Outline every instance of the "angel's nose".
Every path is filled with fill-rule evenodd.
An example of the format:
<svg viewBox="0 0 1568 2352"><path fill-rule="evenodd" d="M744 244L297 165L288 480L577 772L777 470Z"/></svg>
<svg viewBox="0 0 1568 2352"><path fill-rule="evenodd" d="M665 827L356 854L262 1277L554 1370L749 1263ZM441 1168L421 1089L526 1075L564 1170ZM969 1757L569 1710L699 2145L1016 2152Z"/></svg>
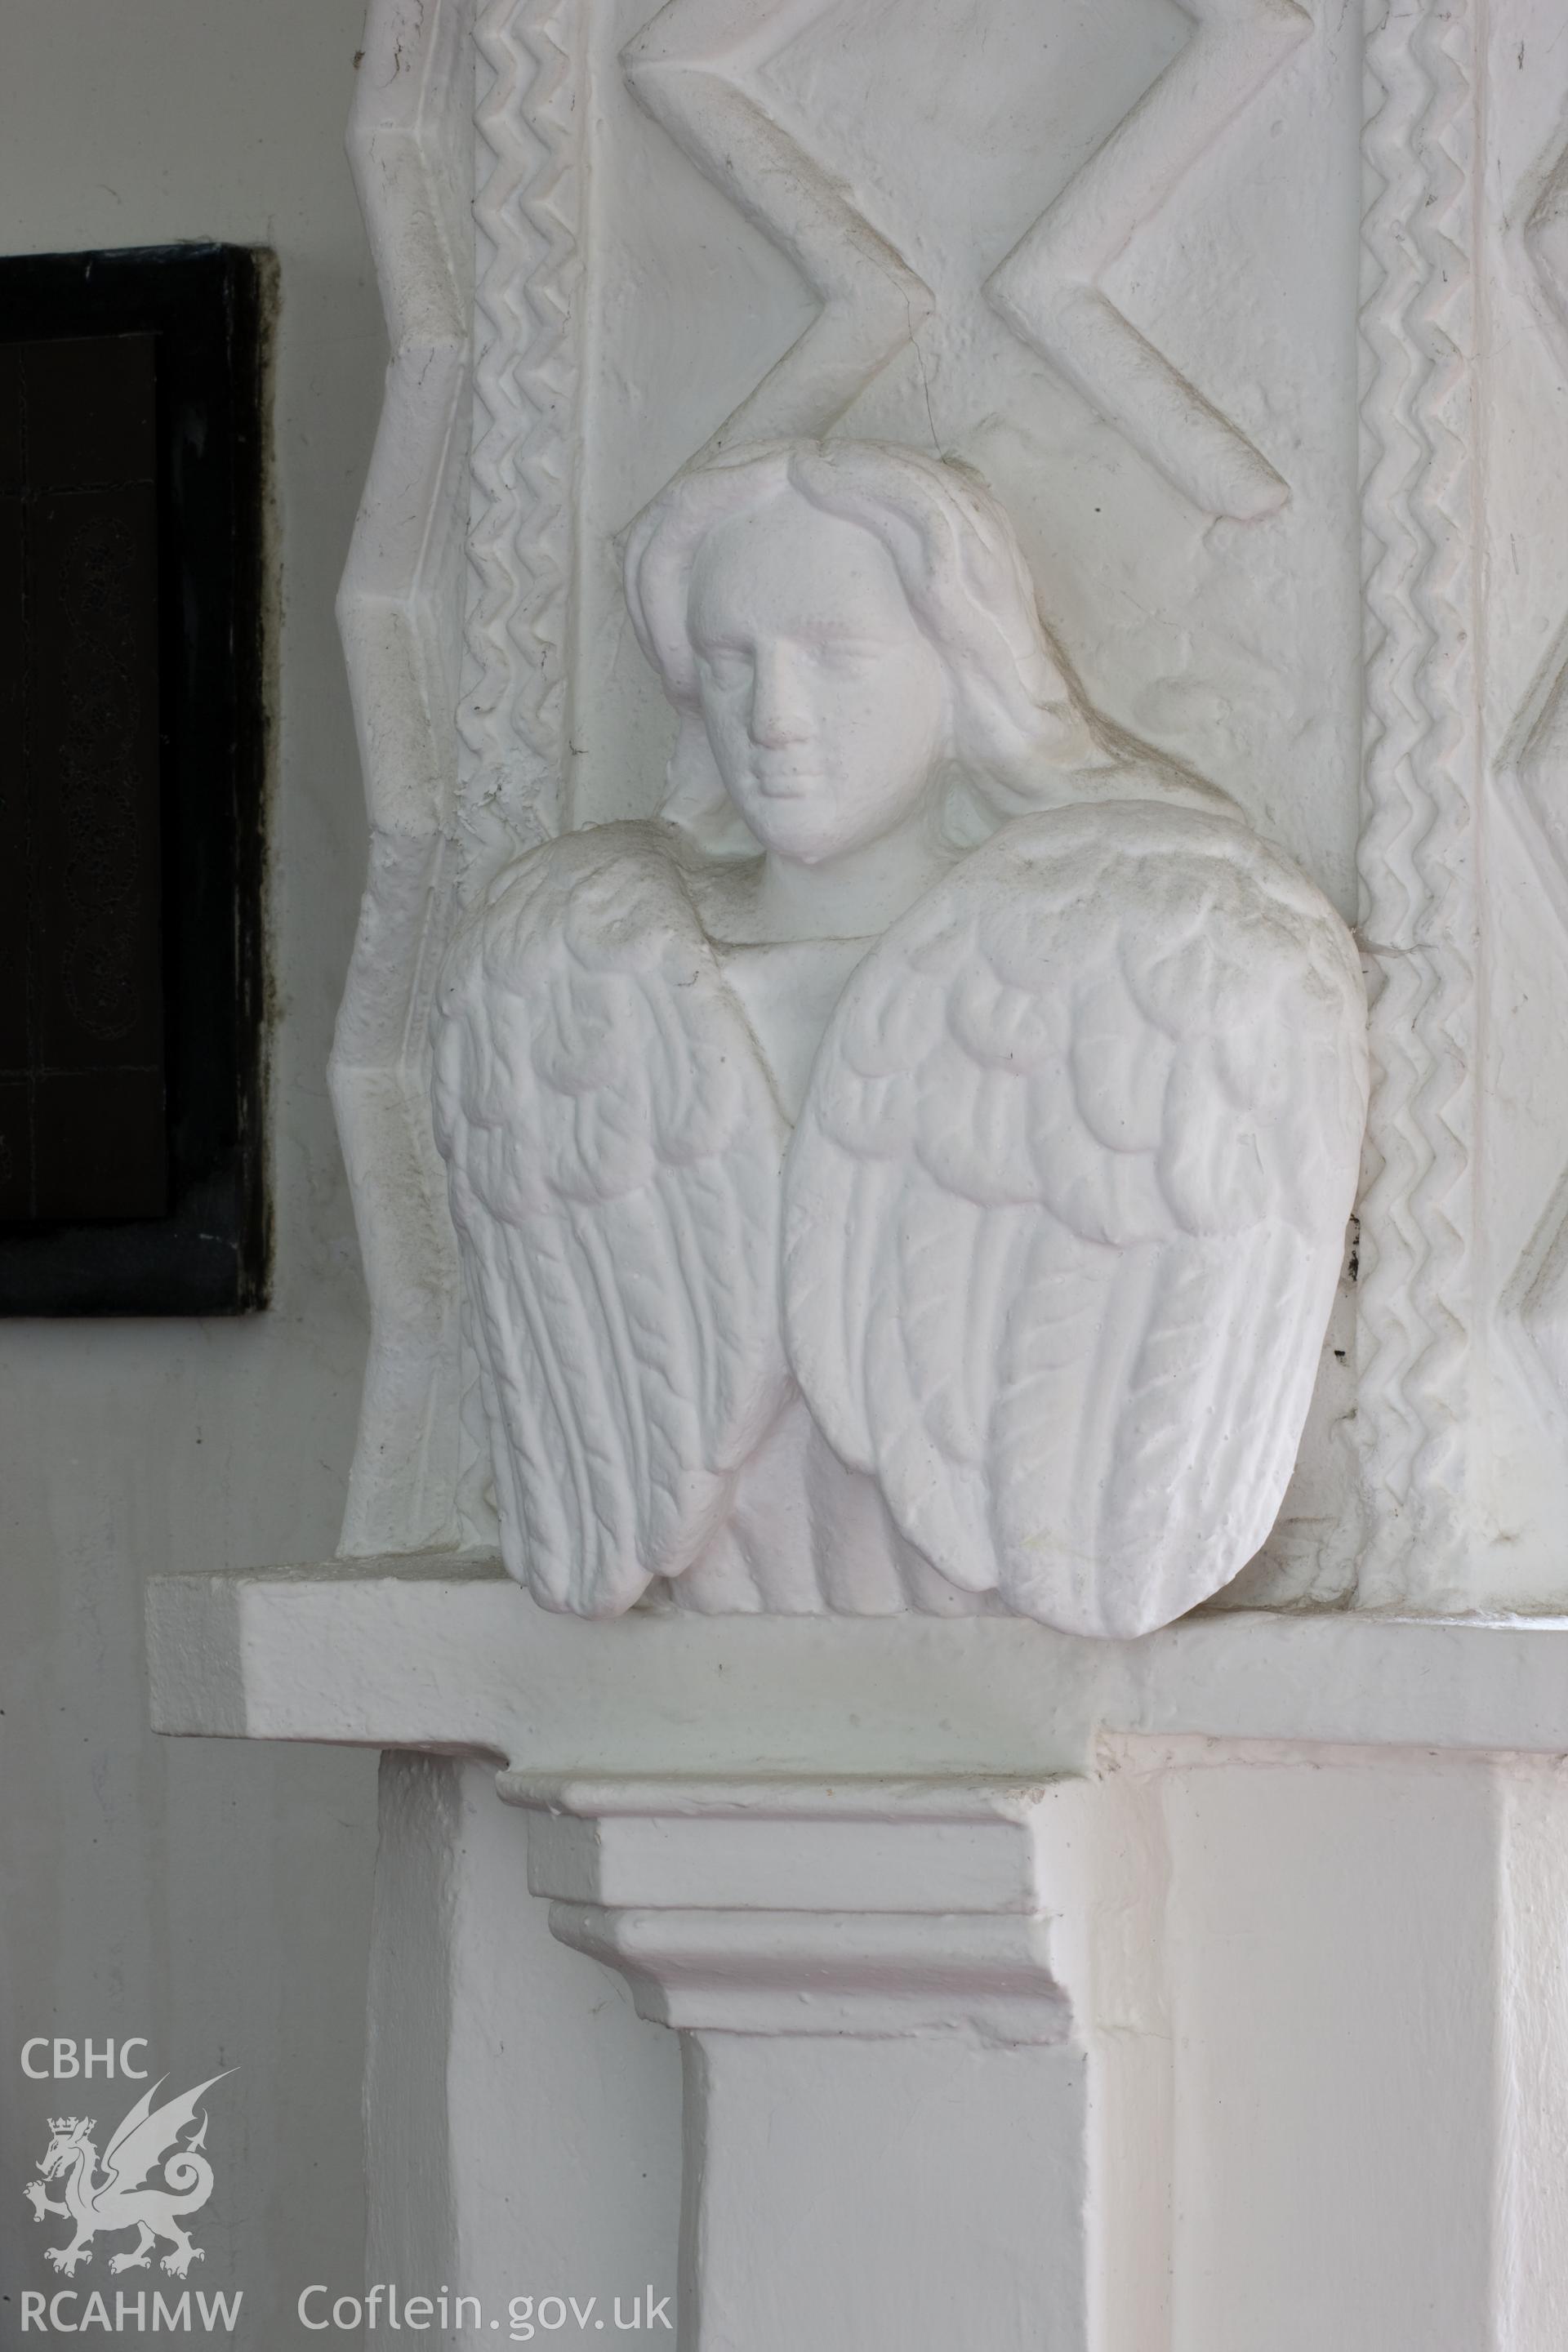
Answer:
<svg viewBox="0 0 1568 2352"><path fill-rule="evenodd" d="M766 749L783 749L805 740L809 730L803 686L797 667L781 648L759 646L755 662L749 730L752 741Z"/></svg>

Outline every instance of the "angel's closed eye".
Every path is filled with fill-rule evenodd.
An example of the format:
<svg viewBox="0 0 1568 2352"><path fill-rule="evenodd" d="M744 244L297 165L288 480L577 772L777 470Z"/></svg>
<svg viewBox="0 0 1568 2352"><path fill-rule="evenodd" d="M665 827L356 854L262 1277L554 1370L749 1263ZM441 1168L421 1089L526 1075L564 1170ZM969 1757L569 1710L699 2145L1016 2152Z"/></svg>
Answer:
<svg viewBox="0 0 1568 2352"><path fill-rule="evenodd" d="M722 689L738 688L749 683L753 667L752 657L741 647L721 646L700 649L698 658L701 670L711 682Z"/></svg>

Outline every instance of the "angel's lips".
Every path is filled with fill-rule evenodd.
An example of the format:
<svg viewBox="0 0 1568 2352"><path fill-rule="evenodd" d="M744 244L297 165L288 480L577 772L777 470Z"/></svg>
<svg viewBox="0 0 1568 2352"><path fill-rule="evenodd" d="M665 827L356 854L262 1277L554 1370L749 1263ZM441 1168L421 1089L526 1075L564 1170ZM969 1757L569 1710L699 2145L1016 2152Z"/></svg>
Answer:
<svg viewBox="0 0 1568 2352"><path fill-rule="evenodd" d="M806 797L821 784L821 772L814 769L791 768L754 771L758 792L766 799L787 799Z"/></svg>

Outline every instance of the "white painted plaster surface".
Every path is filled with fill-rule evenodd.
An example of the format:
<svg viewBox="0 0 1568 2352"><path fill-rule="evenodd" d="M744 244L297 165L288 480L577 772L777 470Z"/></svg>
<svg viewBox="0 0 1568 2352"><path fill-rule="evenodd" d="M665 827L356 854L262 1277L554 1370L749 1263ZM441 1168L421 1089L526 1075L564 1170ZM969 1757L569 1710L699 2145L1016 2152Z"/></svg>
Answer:
<svg viewBox="0 0 1568 2352"><path fill-rule="evenodd" d="M363 16L358 0L270 0L262 7L202 5L199 0L16 0L0 36L0 213L7 252L68 250L209 237L274 247L282 268L275 437L280 625L272 795L272 1153L278 1262L272 1310L237 1321L0 1322L0 1447L3 1451L5 1998L0 2009L0 2265L5 2292L48 2282L20 2184L43 2147L39 2124L83 2086L21 2084L16 2050L29 2033L149 2035L153 2061L187 2083L237 2067L212 2098L210 2142L219 2185L205 2218L205 2284L242 2284L245 2352L277 2352L297 2282L331 2263L357 2276L364 2225L359 2089L375 1791L368 1757L203 1750L153 1740L147 1724L141 1590L149 1574L330 1551L337 1536L364 1353L363 1290L323 1071L363 878L363 798L331 605L380 404L385 339L342 140ZM14 2341L16 2301L0 2308L0 2333Z"/></svg>
<svg viewBox="0 0 1568 2352"><path fill-rule="evenodd" d="M1568 1626L1562 1621L1411 1621L1352 1613L1211 1612L1131 1643L1089 1641L1006 1620L696 1620L670 1611L636 1611L610 1623L584 1623L541 1609L489 1560L458 1578L427 1559L266 1576L165 1579L151 1592L149 1631L154 1720L163 1729L237 1738L350 1740L473 1749L534 1772L1041 1771L1081 1767L1100 1730L1553 1753L1568 1749Z"/></svg>
<svg viewBox="0 0 1568 2352"><path fill-rule="evenodd" d="M1255 2352L1260 2345L1335 2346L1338 2352L1453 2352L1506 2342L1493 2265L1507 2217L1508 2136L1498 2106L1500 1800L1513 1767L1433 1756L1220 1752L1174 1755L1162 1791L1170 1871L1163 1927L1173 2086L1171 2158L1175 2265L1169 2318L1171 2352ZM1550 2012L1538 2009L1526 2031L1540 2033Z"/></svg>
<svg viewBox="0 0 1568 2352"><path fill-rule="evenodd" d="M702 2246L700 2282L686 2268L693 2352L744 2342L757 2352L785 2352L807 2340L826 2352L855 2352L879 2341L926 2352L983 2342L990 2352L1030 2352L1043 2341L1060 2352L1083 2348L1082 2182L1074 2144L1083 2095L1081 2056L1059 2046L994 2050L943 2036L913 2041L784 2042L761 2034L689 2035L685 2082L690 2133L700 2136L707 2160L694 2227ZM767 2194L771 2231L763 2238L753 2225L758 2186Z"/></svg>
<svg viewBox="0 0 1568 2352"><path fill-rule="evenodd" d="M150 1611L155 1719L170 1731L453 1749L483 1761L395 1763L386 1774L372 2095L379 2231L499 2284L498 2245L669 2246L675 2150L671 2048L589 1958L555 1952L521 1880L517 1822L487 1797L495 1763L554 1786L535 1874L563 1931L687 2034L688 2323L721 2342L867 2343L924 2327L1001 2346L1047 2308L1102 2352L1561 2352L1565 2285L1558 2051L1567 1684L1563 1619L1460 1616L1483 1605L1559 1610L1564 1587L1563 895L1558 889L1563 480L1552 436L1562 359L1561 127L1568 64L1550 0L1403 11L1232 0L1108 10L996 6L990 84L970 9L637 1L588 11L481 0L472 567L455 744L437 725L454 674L452 401L394 401L421 527L378 479L358 589L388 557L365 734L380 845L339 1081L380 1322L342 1563L311 1516L338 1475L256 1496L258 1545L173 1543L175 1567L294 1556L292 1574L167 1578ZM1222 788L1363 929L1378 987L1373 1122L1356 1284L1346 1274L1282 1517L1219 1612L1130 1643L988 1619L703 1620L653 1606L589 1625L543 1612L498 1574L475 1407L423 1111L422 1007L456 905L542 834L654 811L671 730L619 603L618 545L632 517L698 448L744 434L841 431L963 457L1015 512L1044 607L1095 709ZM452 392L465 256L420 236L465 185L446 0L386 0L375 15L396 152L378 224L406 374ZM1077 1774L1094 1834L1058 1843L1038 1879L997 1874L983 1827L959 1859L890 1781ZM995 2052L997 2134L974 2134L948 2017L921 2004L942 1978L961 2030L985 2027L999 1949L1034 2020L1068 1987L1073 2041ZM968 2158L953 2200L1010 2315L943 2307L955 2272L907 2258L945 2140ZM859 1801L909 1836L856 1875L837 1832ZM293 1472L329 1420L301 1391L275 1456ZM783 2024L804 1978L827 1989L823 2035ZM1042 109L1068 92L1054 174L1037 177ZM896 1911L923 1875L979 1914ZM920 2025L900 2073L878 2049L896 2004ZM1047 2142L1074 2218L1036 2196Z"/></svg>
<svg viewBox="0 0 1568 2352"><path fill-rule="evenodd" d="M522 1815L495 1803L486 1766L406 1758L388 1766L380 2041L425 2090L389 2107L373 2071L370 2136L379 2196L422 2251L445 2210L479 2224L441 2248L466 2284L493 2285L555 2255L598 2284L608 2248L648 2257L661 2289L674 2250L674 2159L681 2135L672 2036L630 2017L627 1998L683 2029L688 2209L680 2276L689 2345L873 2344L889 2312L909 2344L999 2346L1086 2342L1097 2352L1559 2352L1568 2276L1562 2218L1562 1926L1568 1799L1558 1758L1179 1736L1104 1739L1088 1777L1027 1783L517 1778L507 1792L528 1806L530 1877L563 1937L624 1971L624 1980L547 1941L543 1902L523 1893ZM984 1922L1033 1932L1032 1995L1005 2029L974 1931ZM1028 1868L974 1874L971 1854L931 1859L931 1827L961 1822L999 1838ZM909 1994L935 1958L949 1978L941 2022ZM446 2210L437 2148L445 2116L458 2195ZM839 1855L858 1839L862 1869L851 1901ZM923 1857L930 1915L905 1907Z"/></svg>
<svg viewBox="0 0 1568 2352"><path fill-rule="evenodd" d="M514 2296L595 2295L612 2341L615 2301L674 2294L680 2192L681 2095L677 2042L635 2014L626 1980L563 1948L549 1933L547 1908L528 1891L525 1818L497 1802L492 1774L482 1764L399 1755L382 1764L383 1825L366 2113L371 2210L370 2279L447 2283L479 2297L487 2315L504 2314ZM409 2336L384 2326L368 2338L375 2352L405 2352Z"/></svg>

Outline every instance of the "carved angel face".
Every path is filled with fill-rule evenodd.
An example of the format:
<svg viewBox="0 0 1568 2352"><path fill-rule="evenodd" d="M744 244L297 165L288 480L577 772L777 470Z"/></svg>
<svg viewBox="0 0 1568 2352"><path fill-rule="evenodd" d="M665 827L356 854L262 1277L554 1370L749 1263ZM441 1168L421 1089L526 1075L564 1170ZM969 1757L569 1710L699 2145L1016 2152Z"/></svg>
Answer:
<svg viewBox="0 0 1568 2352"><path fill-rule="evenodd" d="M693 568L689 618L706 730L724 785L752 832L768 853L802 865L818 866L883 838L921 811L949 740L948 688L942 660L912 615L891 559L876 538L790 492L726 520L708 537Z"/></svg>

